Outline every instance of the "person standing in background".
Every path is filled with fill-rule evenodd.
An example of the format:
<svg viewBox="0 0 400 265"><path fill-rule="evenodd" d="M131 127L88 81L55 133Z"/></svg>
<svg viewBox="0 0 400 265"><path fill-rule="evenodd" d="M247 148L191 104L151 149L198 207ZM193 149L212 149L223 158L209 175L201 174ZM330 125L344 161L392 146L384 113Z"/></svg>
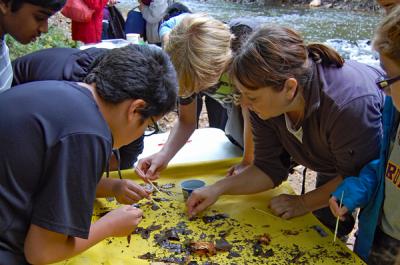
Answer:
<svg viewBox="0 0 400 265"><path fill-rule="evenodd" d="M91 18L88 22L82 22L72 21L71 29L72 35L72 39L76 41L80 41L86 44L97 43L101 42L102 29L103 11L104 8L107 4L112 5L116 4L116 0L83 0L88 7L94 11Z"/></svg>
<svg viewBox="0 0 400 265"><path fill-rule="evenodd" d="M161 40L158 33L160 23L163 18L166 11L168 7L168 0L139 0L139 9L143 17L146 22L146 38L148 43L154 44L161 45Z"/></svg>

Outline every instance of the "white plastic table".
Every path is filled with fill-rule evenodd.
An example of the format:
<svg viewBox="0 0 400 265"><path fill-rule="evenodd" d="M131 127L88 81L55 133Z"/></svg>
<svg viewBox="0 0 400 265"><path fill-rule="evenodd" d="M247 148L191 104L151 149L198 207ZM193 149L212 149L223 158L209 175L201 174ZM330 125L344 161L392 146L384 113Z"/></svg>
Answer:
<svg viewBox="0 0 400 265"><path fill-rule="evenodd" d="M214 128L203 128L201 129L196 129L185 145L181 149L170 162L169 165L184 163L212 161L242 156L242 150L230 142L222 130ZM138 159L145 157L160 151L167 140L170 132L165 132L167 133L155 134L144 139L144 148L143 152Z"/></svg>

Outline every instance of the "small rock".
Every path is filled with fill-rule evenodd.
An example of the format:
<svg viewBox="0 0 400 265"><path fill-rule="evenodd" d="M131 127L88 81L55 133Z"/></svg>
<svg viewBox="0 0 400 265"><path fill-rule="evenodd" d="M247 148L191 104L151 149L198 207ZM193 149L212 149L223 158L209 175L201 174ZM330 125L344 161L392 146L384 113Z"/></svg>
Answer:
<svg viewBox="0 0 400 265"><path fill-rule="evenodd" d="M321 5L321 0L312 0L309 5L311 7L320 7Z"/></svg>

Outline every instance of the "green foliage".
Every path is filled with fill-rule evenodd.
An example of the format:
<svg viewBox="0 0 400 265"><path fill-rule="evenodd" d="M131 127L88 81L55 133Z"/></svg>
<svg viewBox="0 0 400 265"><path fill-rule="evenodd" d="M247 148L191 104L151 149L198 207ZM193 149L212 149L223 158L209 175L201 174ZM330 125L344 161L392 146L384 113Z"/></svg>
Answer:
<svg viewBox="0 0 400 265"><path fill-rule="evenodd" d="M77 43L66 36L62 29L57 27L50 27L48 33L44 34L38 39L34 42L26 45L23 45L19 43L14 39L10 36L7 35L6 41L9 48L11 61L19 57L32 52L43 49L57 47L70 47L75 48L77 47Z"/></svg>

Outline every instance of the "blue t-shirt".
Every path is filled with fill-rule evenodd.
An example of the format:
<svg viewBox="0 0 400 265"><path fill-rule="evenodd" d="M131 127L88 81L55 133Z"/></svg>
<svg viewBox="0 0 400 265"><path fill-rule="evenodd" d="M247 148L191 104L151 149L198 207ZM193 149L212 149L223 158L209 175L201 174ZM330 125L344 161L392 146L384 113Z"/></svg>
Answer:
<svg viewBox="0 0 400 265"><path fill-rule="evenodd" d="M160 25L159 34L160 38L162 39L165 34L169 33L185 18L188 14L189 13L184 13L177 16L171 18L164 22Z"/></svg>
<svg viewBox="0 0 400 265"><path fill-rule="evenodd" d="M17 86L0 95L0 236L0 264L26 264L24 256L24 241L30 225L34 224L48 230L75 237L87 238L89 231L97 184L105 170L112 148L112 138L110 130L89 90L75 83L60 81L40 81Z"/></svg>

